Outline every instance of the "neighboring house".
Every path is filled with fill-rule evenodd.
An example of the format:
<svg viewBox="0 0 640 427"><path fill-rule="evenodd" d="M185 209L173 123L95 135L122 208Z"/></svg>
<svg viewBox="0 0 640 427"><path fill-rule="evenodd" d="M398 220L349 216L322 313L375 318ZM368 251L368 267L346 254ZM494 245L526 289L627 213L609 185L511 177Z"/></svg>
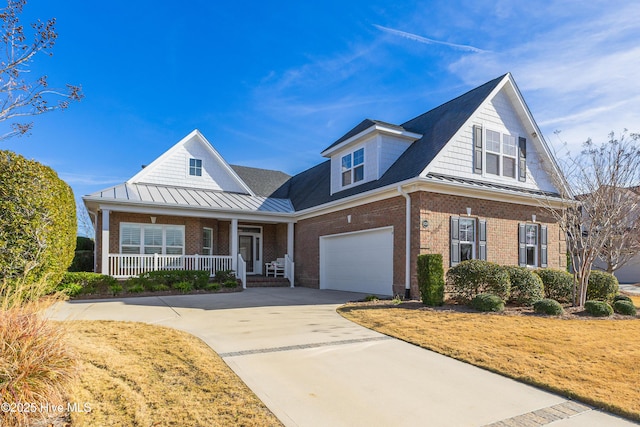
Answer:
<svg viewBox="0 0 640 427"><path fill-rule="evenodd" d="M420 253L442 253L446 268L474 258L518 266L566 268L566 248L563 233L541 205L560 201L555 182L563 182L555 162L511 75L506 74L400 125L366 119L320 153L328 160L292 177L274 171L229 165L198 131L194 131L127 182L84 197L85 204L96 221L97 271L118 276L137 274L143 269L172 268L235 269L240 274L263 274L265 262L285 258L285 276L295 285L381 294L419 296L415 260Z"/></svg>

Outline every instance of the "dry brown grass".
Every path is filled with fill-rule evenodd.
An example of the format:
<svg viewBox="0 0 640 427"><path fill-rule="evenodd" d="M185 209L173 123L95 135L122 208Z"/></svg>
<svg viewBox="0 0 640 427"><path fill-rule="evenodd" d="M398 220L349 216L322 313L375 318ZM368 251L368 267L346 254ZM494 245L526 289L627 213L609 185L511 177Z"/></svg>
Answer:
<svg viewBox="0 0 640 427"><path fill-rule="evenodd" d="M186 333L172 329L139 323L100 321L75 321L69 323L71 342L80 358L80 382L72 389L69 401L81 404L88 403L91 408L91 413L77 412L71 414L73 426L211 426L218 425L263 426L281 425L279 421L230 369L221 358L200 340Z"/></svg>
<svg viewBox="0 0 640 427"><path fill-rule="evenodd" d="M337 311L345 317L366 327L440 353L528 383L533 384L640 421L640 417L640 319L622 320L600 319L596 320L574 319L570 320L527 315L515 316L459 312L421 308L418 303L404 303L398 306L362 303L344 306Z"/></svg>

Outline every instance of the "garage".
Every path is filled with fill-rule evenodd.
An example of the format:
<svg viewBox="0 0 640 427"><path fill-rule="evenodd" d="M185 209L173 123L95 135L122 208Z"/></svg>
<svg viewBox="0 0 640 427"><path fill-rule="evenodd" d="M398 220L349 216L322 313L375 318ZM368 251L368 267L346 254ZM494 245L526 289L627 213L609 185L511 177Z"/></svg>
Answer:
<svg viewBox="0 0 640 427"><path fill-rule="evenodd" d="M320 288L391 296L393 292L393 226L375 229L320 237Z"/></svg>

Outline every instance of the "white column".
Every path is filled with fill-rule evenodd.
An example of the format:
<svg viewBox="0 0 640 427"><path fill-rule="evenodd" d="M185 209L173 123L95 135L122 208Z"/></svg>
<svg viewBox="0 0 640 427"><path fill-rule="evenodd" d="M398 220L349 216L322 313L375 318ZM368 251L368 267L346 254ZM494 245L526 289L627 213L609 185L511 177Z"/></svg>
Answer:
<svg viewBox="0 0 640 427"><path fill-rule="evenodd" d="M232 269L237 272L238 248L238 219L231 219L231 229L230 234L231 242L230 254L232 257Z"/></svg>
<svg viewBox="0 0 640 427"><path fill-rule="evenodd" d="M287 224L287 252L292 261L294 260L294 223L291 222Z"/></svg>
<svg viewBox="0 0 640 427"><path fill-rule="evenodd" d="M101 242L102 254L102 258L101 273L107 275L109 274L109 250L110 252L109 243L110 238L109 227L109 223L110 211L105 209L102 212Z"/></svg>

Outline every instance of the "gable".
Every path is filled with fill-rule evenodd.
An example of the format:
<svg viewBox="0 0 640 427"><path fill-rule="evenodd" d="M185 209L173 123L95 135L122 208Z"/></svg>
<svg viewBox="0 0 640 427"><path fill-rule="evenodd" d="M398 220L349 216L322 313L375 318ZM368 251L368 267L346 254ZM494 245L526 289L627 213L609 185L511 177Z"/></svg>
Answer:
<svg viewBox="0 0 640 427"><path fill-rule="evenodd" d="M479 107L447 143L421 174L424 178L429 174L450 176L466 180L475 180L497 185L554 193L559 193L550 174L555 172L555 163L538 129L512 80L508 76ZM481 149L473 142L480 138ZM521 153L521 143L527 148ZM490 147L499 147L496 153ZM473 132L480 132L480 136ZM512 145L508 147L507 141Z"/></svg>
<svg viewBox="0 0 640 427"><path fill-rule="evenodd" d="M252 194L250 189L203 136L199 131L195 130L129 180L128 184L149 184L239 193Z"/></svg>

